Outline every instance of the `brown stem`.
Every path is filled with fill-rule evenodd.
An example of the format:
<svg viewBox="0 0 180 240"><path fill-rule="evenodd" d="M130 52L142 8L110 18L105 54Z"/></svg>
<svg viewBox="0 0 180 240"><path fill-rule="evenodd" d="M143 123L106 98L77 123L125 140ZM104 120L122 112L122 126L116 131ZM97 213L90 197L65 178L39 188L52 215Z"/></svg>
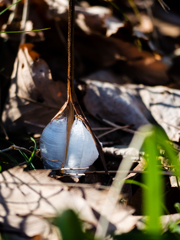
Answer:
<svg viewBox="0 0 180 240"><path fill-rule="evenodd" d="M67 95L67 99L69 103L69 100L72 101L72 96L74 92L74 9L75 7L74 0L69 0L69 4L68 19L68 77L67 82L68 80Z"/></svg>
<svg viewBox="0 0 180 240"><path fill-rule="evenodd" d="M103 153L102 148L98 140L92 131L92 130L80 106L78 102L74 88L74 17L75 7L74 0L69 0L69 4L68 21L68 77L67 82L68 80L67 95L67 103L69 107L70 110L73 104L73 108L78 116L81 117L81 118L88 130L91 134L96 145L98 151L106 173L108 173ZM68 116L68 126L66 126L70 129L72 125L72 116L70 119ZM68 132L67 135L67 139L71 138L70 137L70 130L68 135ZM68 142L67 144L67 151L68 149Z"/></svg>

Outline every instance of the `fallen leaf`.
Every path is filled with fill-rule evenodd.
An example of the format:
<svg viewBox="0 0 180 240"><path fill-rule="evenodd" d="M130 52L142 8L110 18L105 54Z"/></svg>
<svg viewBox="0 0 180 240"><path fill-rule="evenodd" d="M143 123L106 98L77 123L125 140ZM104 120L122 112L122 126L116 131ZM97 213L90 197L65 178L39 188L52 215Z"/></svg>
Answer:
<svg viewBox="0 0 180 240"><path fill-rule="evenodd" d="M84 99L84 103L87 110L94 116L98 115L103 118L115 123L133 124L135 129L136 129L142 125L149 123L145 116L149 116L146 108L139 97L135 86L131 85L126 85L122 86L115 84L111 84L106 82L102 83L97 81L92 81L88 80L87 83L87 90Z"/></svg>
<svg viewBox="0 0 180 240"><path fill-rule="evenodd" d="M180 115L179 106L180 91L161 86L156 86L158 87L141 87L139 93L142 99L142 100L146 106L151 112L152 115L158 124L164 129L168 136L172 141L176 141L179 142L180 132Z"/></svg>
<svg viewBox="0 0 180 240"><path fill-rule="evenodd" d="M0 192L0 221L2 225L2 230L10 232L15 229L17 233L23 233L30 237L37 235L41 235L43 239L53 239L58 239L59 234L58 229L45 220L47 219L55 217L62 213L66 209L72 209L77 213L81 220L90 223L93 227L97 227L97 222L99 218L101 209L108 192L108 190L99 190L94 188L94 186L86 185L82 185L79 187L68 188L65 184L47 176L51 170L40 170L25 172L22 167L16 167L0 174L1 191ZM112 215L108 216L109 224L108 233L117 230L123 232L127 232L134 228L135 224L139 219L132 216L133 210L134 209L117 204L115 207ZM123 224L124 220L129 222L129 224Z"/></svg>
<svg viewBox="0 0 180 240"><path fill-rule="evenodd" d="M38 125L46 125L56 113L64 103L66 98L66 85L60 81L56 82L53 81L50 70L47 64L43 59L39 58L39 54L32 50L32 44L26 44L21 47L25 50L20 49L16 60L14 66L14 70L12 74L11 86L9 92L9 97L3 113L3 121L8 130L16 129L24 127L27 130L34 132L42 132L42 128L39 128ZM25 121L29 122L33 125L28 125ZM62 92L61 96L59 96L59 92Z"/></svg>

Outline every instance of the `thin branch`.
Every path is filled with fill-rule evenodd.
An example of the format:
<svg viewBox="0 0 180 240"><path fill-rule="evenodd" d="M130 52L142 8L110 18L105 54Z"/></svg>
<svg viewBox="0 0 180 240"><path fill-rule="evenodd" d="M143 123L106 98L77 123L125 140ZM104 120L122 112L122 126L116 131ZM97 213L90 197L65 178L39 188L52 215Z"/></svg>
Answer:
<svg viewBox="0 0 180 240"><path fill-rule="evenodd" d="M35 123L25 120L24 119L24 123L29 124L33 126L35 126L41 128L45 128L47 126L40 124Z"/></svg>
<svg viewBox="0 0 180 240"><path fill-rule="evenodd" d="M131 125L127 125L122 127L120 126L121 127L116 127L104 133L99 135L100 136L97 136L98 139L102 137L115 131L124 129L129 127Z"/></svg>
<svg viewBox="0 0 180 240"><path fill-rule="evenodd" d="M129 170L128 172L126 171L120 170L122 171L114 170L108 170L109 175L110 174L123 173L138 173L143 174L141 173L146 174L147 174L147 171L142 171L138 170L140 171L134 170ZM160 171L159 174L169 176L176 176L176 174L172 172L166 171ZM103 171L86 171L85 174L93 174L95 173L100 174L105 174L105 171L101 170Z"/></svg>
<svg viewBox="0 0 180 240"><path fill-rule="evenodd" d="M37 101L30 98L24 97L18 94L15 95L20 98L33 103L44 107L55 109L58 110L56 109L60 110L58 109L60 108L52 106L47 104L45 104L38 102Z"/></svg>
<svg viewBox="0 0 180 240"><path fill-rule="evenodd" d="M0 150L0 153L6 152L12 150L12 148L10 147L8 148L6 148L2 150Z"/></svg>
<svg viewBox="0 0 180 240"><path fill-rule="evenodd" d="M134 134L138 133L136 134L143 134L141 132L135 131L131 129L123 128L124 127L119 125L118 125L110 121L100 117L100 116L97 117L100 119L102 119L100 120L107 124L116 128L117 128L121 127L122 129L119 130L125 131L130 133Z"/></svg>
<svg viewBox="0 0 180 240"><path fill-rule="evenodd" d="M13 150L22 150L30 154L31 154L33 153L29 150L23 147L18 146L14 145L11 145L11 146L5 149L1 150L0 149L0 153L1 153ZM40 158L37 154L36 156L39 158Z"/></svg>
<svg viewBox="0 0 180 240"><path fill-rule="evenodd" d="M174 129L180 130L180 127L178 127L165 121L162 120L160 121L170 126L176 128Z"/></svg>
<svg viewBox="0 0 180 240"><path fill-rule="evenodd" d="M93 131L97 131L110 130L114 128L111 127L96 127L92 128Z"/></svg>

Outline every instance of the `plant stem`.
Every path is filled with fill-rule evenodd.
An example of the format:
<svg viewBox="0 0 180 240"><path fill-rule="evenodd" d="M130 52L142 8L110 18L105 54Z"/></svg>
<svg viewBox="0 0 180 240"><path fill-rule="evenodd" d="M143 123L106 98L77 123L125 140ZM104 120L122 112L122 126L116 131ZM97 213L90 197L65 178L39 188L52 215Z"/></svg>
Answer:
<svg viewBox="0 0 180 240"><path fill-rule="evenodd" d="M21 30L23 31L25 31L25 28L28 16L29 2L29 0L25 0L23 9L22 22ZM24 32L21 34L21 37L20 44L24 44L25 43L25 39L26 33Z"/></svg>
<svg viewBox="0 0 180 240"><path fill-rule="evenodd" d="M69 4L68 19L68 77L67 82L68 80L67 95L67 100L70 101L68 100L72 101L72 96L74 93L74 9L75 7L74 0L69 0Z"/></svg>
<svg viewBox="0 0 180 240"><path fill-rule="evenodd" d="M67 140L66 151L65 164L67 155L70 136L70 131L73 123L74 115L73 116L74 110L76 114L83 122L93 138L95 144L98 151L106 173L108 173L103 153L102 148L97 138L94 134L78 102L76 94L74 88L74 27L75 5L74 0L69 0L68 22L68 65L67 92L67 102L69 109L67 127ZM60 111L55 117L59 116L62 112L62 110L60 110ZM67 106L65 102L64 108Z"/></svg>
<svg viewBox="0 0 180 240"><path fill-rule="evenodd" d="M67 126L67 139L65 157L64 163L62 166L63 168L65 163L66 164L68 152L70 138L71 130L74 120L74 109L72 103L72 99L75 94L74 89L74 0L69 0L68 22L68 70L67 85L68 83L67 90L67 99L68 107Z"/></svg>

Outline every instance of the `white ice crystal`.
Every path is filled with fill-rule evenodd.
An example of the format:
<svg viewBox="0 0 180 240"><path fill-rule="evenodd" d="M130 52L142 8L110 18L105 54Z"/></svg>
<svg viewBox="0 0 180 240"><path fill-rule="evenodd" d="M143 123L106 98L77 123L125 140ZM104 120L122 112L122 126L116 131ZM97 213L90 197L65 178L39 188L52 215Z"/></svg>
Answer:
<svg viewBox="0 0 180 240"><path fill-rule="evenodd" d="M40 145L41 153L44 163L44 167L50 169L57 169L62 168L62 164L65 163L65 157L67 137L67 117L60 117L62 118L55 119L47 125L42 134L40 140ZM96 147L91 135L84 125L82 121L76 118L73 123L71 130L67 158L66 163L64 167L71 168L83 168L88 167L93 164L96 159L97 159L99 154ZM81 173L86 170L77 170L75 171L66 171L68 172Z"/></svg>

